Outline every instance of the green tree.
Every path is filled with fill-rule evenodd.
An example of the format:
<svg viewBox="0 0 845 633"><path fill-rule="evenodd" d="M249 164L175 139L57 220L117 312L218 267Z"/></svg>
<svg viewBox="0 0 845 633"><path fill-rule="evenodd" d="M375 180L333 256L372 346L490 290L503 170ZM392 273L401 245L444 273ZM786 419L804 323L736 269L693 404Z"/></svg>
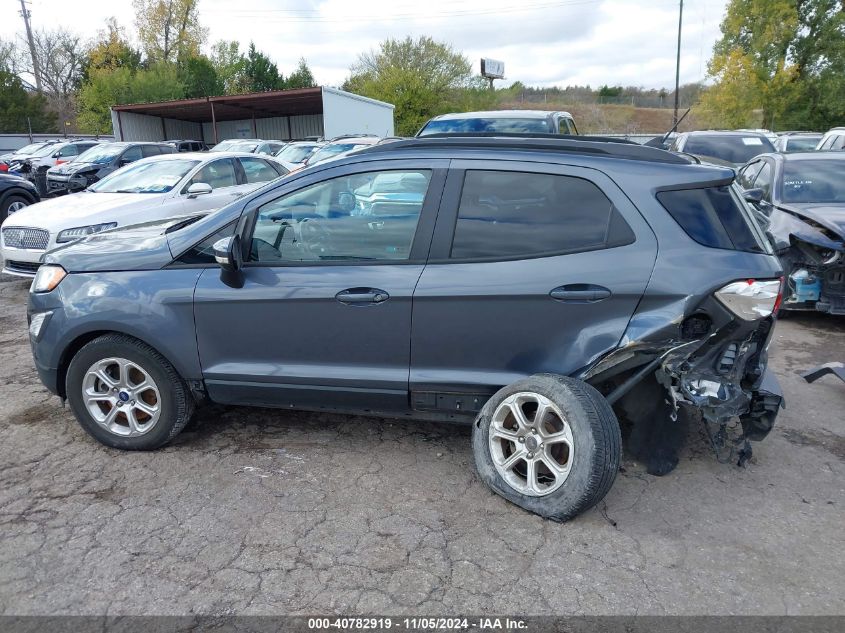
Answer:
<svg viewBox="0 0 845 633"><path fill-rule="evenodd" d="M351 68L351 74L342 87L352 92L391 103L395 105L396 130L399 135L412 135L431 117L442 113L464 108L459 105L464 98L464 107L476 102L475 96L467 100L466 89L480 87L477 77L473 77L471 64L467 58L447 44L436 41L429 37L423 36L417 39L407 37L403 40L388 39L381 43L378 50L362 54Z"/></svg>
<svg viewBox="0 0 845 633"><path fill-rule="evenodd" d="M42 95L29 93L18 76L0 67L0 133L17 133L29 131L30 124L33 132L57 132L56 115L48 111L46 99Z"/></svg>
<svg viewBox="0 0 845 633"><path fill-rule="evenodd" d="M213 64L207 57L201 55L188 58L179 67L179 75L184 87L185 92L184 96L190 98L212 96L223 94L223 87Z"/></svg>
<svg viewBox="0 0 845 633"><path fill-rule="evenodd" d="M119 104L155 102L183 98L186 89L178 76L177 69L173 65L157 64L148 69L139 69L135 71L125 67L113 69L95 69L91 71L88 82L80 89L78 97L79 110L78 123L82 130L89 133L105 133L112 129L110 107Z"/></svg>
<svg viewBox="0 0 845 633"><path fill-rule="evenodd" d="M199 19L198 0L133 0L139 39L150 64L176 62L199 54L200 48L207 38L207 30L201 26Z"/></svg>
<svg viewBox="0 0 845 633"><path fill-rule="evenodd" d="M842 99L845 81L845 4L839 0L731 0L721 26L722 36L715 46L708 70L716 83L702 94L701 106L712 123L732 126L760 124L770 128L799 127L826 128L842 120L845 115L845 103Z"/></svg>
<svg viewBox="0 0 845 633"><path fill-rule="evenodd" d="M244 92L259 92L284 88L285 84L283 76L279 72L277 67L267 55L256 49L255 45L251 42L244 63L241 86Z"/></svg>
<svg viewBox="0 0 845 633"><path fill-rule="evenodd" d="M225 94L235 94L242 91L242 87L244 83L243 77L246 61L240 50L238 41L230 41L220 40L212 46L210 60L221 83Z"/></svg>
<svg viewBox="0 0 845 633"><path fill-rule="evenodd" d="M299 88L306 88L315 86L316 84L314 77L304 58L300 58L296 70L289 76L285 82L285 87L290 89Z"/></svg>

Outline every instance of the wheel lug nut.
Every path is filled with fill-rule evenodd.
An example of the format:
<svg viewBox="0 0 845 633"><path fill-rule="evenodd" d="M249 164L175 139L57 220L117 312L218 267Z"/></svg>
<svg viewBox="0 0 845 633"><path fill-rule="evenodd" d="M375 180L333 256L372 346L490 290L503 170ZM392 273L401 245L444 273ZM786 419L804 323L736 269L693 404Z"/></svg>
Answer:
<svg viewBox="0 0 845 633"><path fill-rule="evenodd" d="M519 437L518 440L520 443L524 443L525 442L525 438L523 437Z"/></svg>
<svg viewBox="0 0 845 633"><path fill-rule="evenodd" d="M129 402L131 403L129 404L134 406L136 404L135 401L136 400L132 400Z"/></svg>

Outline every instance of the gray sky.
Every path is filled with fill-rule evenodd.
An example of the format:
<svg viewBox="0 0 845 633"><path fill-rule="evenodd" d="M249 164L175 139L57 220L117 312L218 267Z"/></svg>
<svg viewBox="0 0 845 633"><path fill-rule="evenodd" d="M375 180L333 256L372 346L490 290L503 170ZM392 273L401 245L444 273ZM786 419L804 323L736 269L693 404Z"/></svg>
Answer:
<svg viewBox="0 0 845 633"><path fill-rule="evenodd" d="M237 39L245 49L252 39L258 48L268 53L286 75L293 70L300 55L306 58L320 84L340 85L359 52L375 48L384 38L426 34L448 43L468 56L477 70L481 55L505 61L506 79L500 86L518 80L528 85L630 85L654 88L673 86L678 12L678 0L621 1L617 0L411 0L200 0L201 21L209 30L209 43L221 39ZM134 32L134 14L130 0L30 0L34 28L53 28L61 24L92 39L110 15ZM684 10L684 37L681 61L681 83L703 79L727 0L686 0ZM0 37L8 39L23 31L19 0L0 0Z"/></svg>

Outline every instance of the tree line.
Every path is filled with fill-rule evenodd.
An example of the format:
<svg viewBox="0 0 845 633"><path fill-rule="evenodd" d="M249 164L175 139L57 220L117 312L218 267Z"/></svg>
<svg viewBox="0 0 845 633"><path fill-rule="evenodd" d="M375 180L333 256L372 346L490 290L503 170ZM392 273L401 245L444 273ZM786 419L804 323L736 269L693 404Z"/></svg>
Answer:
<svg viewBox="0 0 845 633"><path fill-rule="evenodd" d="M287 77L253 42L243 51L238 41L219 41L207 47L208 33L199 20L198 0L133 0L136 16L134 38L112 18L92 43L64 29L36 30L34 45L42 89L39 93L24 80L36 73L26 41L0 42L0 131L25 131L30 123L34 131L57 131L67 120L80 131L102 134L111 130L109 109L112 105L313 86L316 82L304 58ZM697 125L716 128L765 127L773 129L825 129L845 122L845 0L730 0L721 27L721 33L708 66L708 81L683 85L678 92L681 106L692 105ZM423 36L384 40L377 49L359 54L341 88L394 104L397 135L413 135L430 117L448 112L514 107L542 107L540 98L559 104L630 103L665 107L675 99L671 91L607 85L530 88L518 81L491 91L464 54L448 44Z"/></svg>
<svg viewBox="0 0 845 633"><path fill-rule="evenodd" d="M315 79L305 59L301 59L289 75L285 76L271 58L252 43L243 51L239 42L222 40L207 46L208 31L199 20L198 0L133 0L135 23L132 33L113 18L108 19L93 41L86 41L83 37L64 28L35 29L33 51L22 34L14 41L0 41L0 132L54 132L111 133L110 107L114 105L315 86Z"/></svg>

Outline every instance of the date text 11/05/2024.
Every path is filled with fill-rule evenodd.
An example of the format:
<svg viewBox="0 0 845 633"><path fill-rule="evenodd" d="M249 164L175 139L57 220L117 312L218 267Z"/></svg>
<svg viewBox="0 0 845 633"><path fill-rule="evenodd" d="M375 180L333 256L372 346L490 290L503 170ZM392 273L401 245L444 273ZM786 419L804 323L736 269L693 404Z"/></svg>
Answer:
<svg viewBox="0 0 845 633"><path fill-rule="evenodd" d="M356 617L352 618L309 618L307 628L317 630L392 630L466 630L470 629L485 630L527 630L527 623L521 619L486 617L476 619L464 618L437 618L419 617L401 618Z"/></svg>

